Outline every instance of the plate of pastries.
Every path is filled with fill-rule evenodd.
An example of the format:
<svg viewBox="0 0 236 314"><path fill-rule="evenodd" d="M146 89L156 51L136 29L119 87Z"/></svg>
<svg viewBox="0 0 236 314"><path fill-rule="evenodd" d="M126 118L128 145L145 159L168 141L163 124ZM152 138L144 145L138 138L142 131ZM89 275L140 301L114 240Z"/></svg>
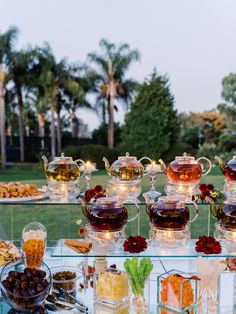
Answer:
<svg viewBox="0 0 236 314"><path fill-rule="evenodd" d="M20 182L0 182L0 202L8 202L29 201L40 200L46 198L47 198L47 194L41 190L34 184L23 184Z"/></svg>
<svg viewBox="0 0 236 314"><path fill-rule="evenodd" d="M20 252L18 248L10 241L5 241L0 239L0 268L5 265L10 263L14 263L21 259L23 256L22 252Z"/></svg>

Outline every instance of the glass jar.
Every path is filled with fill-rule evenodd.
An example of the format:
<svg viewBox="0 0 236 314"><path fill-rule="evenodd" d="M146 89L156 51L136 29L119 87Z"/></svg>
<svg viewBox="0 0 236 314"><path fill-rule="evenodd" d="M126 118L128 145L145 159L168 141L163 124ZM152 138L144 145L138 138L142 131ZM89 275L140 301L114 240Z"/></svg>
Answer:
<svg viewBox="0 0 236 314"><path fill-rule="evenodd" d="M157 304L159 309L159 313L163 314L174 313L187 313L194 314L197 307L198 291L198 280L196 280L196 274L190 273L186 273L176 270L171 270L167 272L158 276L157 279L157 292L158 290L157 299Z"/></svg>
<svg viewBox="0 0 236 314"><path fill-rule="evenodd" d="M43 260L46 247L47 237L47 232L45 226L38 222L29 222L24 228L22 234L22 248L24 252L26 257L27 267L32 268L39 268Z"/></svg>
<svg viewBox="0 0 236 314"><path fill-rule="evenodd" d="M129 288L128 277L127 273L113 268L109 268L103 272L95 275L94 282L94 300L97 302L110 304L115 305L127 302L129 297Z"/></svg>

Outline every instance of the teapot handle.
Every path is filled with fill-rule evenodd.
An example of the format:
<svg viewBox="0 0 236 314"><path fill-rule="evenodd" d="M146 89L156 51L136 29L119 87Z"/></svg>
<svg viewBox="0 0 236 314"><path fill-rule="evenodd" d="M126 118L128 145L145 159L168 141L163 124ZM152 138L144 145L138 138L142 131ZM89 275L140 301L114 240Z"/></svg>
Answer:
<svg viewBox="0 0 236 314"><path fill-rule="evenodd" d="M140 162L145 159L147 159L151 164L152 162L152 160L148 157L141 157L143 158L139 159L139 163ZM148 175L149 173L150 175L151 169L148 171L144 170L144 176Z"/></svg>
<svg viewBox="0 0 236 314"><path fill-rule="evenodd" d="M129 219L128 218L128 223L134 221L140 214L140 208L137 203L136 201L134 204L136 208L136 215L133 217ZM129 200L125 200L122 204L124 205L125 203L129 204L128 203L130 204L130 201Z"/></svg>
<svg viewBox="0 0 236 314"><path fill-rule="evenodd" d="M76 162L74 163L82 163L84 166L84 171L82 175L79 177L81 178L85 176L86 172L86 164L82 159L78 159L74 161Z"/></svg>
<svg viewBox="0 0 236 314"><path fill-rule="evenodd" d="M201 165L200 159L201 160L204 160L208 163L209 167L207 171L203 172L203 174L201 175L205 176L211 171L212 165L211 161L207 158L205 157L201 157L197 159L197 163L198 161ZM201 164L202 169L203 169L202 165Z"/></svg>
<svg viewBox="0 0 236 314"><path fill-rule="evenodd" d="M189 220L190 224L191 223L196 220L199 214L199 208L196 202L194 201L191 203L194 205L195 211L195 217L194 215L193 219Z"/></svg>

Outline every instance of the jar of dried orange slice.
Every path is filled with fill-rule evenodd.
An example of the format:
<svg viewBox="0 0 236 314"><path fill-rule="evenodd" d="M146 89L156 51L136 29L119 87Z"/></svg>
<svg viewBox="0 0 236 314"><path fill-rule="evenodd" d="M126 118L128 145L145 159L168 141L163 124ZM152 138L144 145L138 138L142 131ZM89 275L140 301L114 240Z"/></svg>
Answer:
<svg viewBox="0 0 236 314"><path fill-rule="evenodd" d="M171 270L167 272L158 276L157 279L158 304L159 312L157 313L164 314L183 313L187 313L191 314L195 313L195 309L197 305L198 291L198 283L200 279L193 273L186 273L179 271L175 270Z"/></svg>
<svg viewBox="0 0 236 314"><path fill-rule="evenodd" d="M26 263L27 263L26 267L33 268L39 268L43 260L46 246L47 236L47 232L45 226L38 222L29 222L24 228L22 234L22 248L24 252L26 259Z"/></svg>

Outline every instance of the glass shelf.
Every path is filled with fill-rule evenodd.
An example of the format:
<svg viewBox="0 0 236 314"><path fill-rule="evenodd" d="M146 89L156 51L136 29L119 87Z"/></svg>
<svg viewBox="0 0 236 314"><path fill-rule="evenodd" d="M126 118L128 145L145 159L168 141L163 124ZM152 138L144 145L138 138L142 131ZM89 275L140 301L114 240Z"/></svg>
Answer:
<svg viewBox="0 0 236 314"><path fill-rule="evenodd" d="M128 253L123 251L123 248L118 248L114 250L109 252L98 250L92 251L88 254L79 254L74 251L65 245L63 239L58 240L51 252L51 257L68 257L72 258L87 257L95 257L97 256L106 257L127 258L135 256L140 257L161 258L159 259L165 258L172 259L187 258L194 259L200 256L207 258L229 258L236 257L236 251L228 253L222 244L222 252L219 254L211 254L207 255L203 253L199 253L195 251L195 244L196 240L192 239L187 245L180 248L158 248L150 245L146 251L139 253Z"/></svg>

